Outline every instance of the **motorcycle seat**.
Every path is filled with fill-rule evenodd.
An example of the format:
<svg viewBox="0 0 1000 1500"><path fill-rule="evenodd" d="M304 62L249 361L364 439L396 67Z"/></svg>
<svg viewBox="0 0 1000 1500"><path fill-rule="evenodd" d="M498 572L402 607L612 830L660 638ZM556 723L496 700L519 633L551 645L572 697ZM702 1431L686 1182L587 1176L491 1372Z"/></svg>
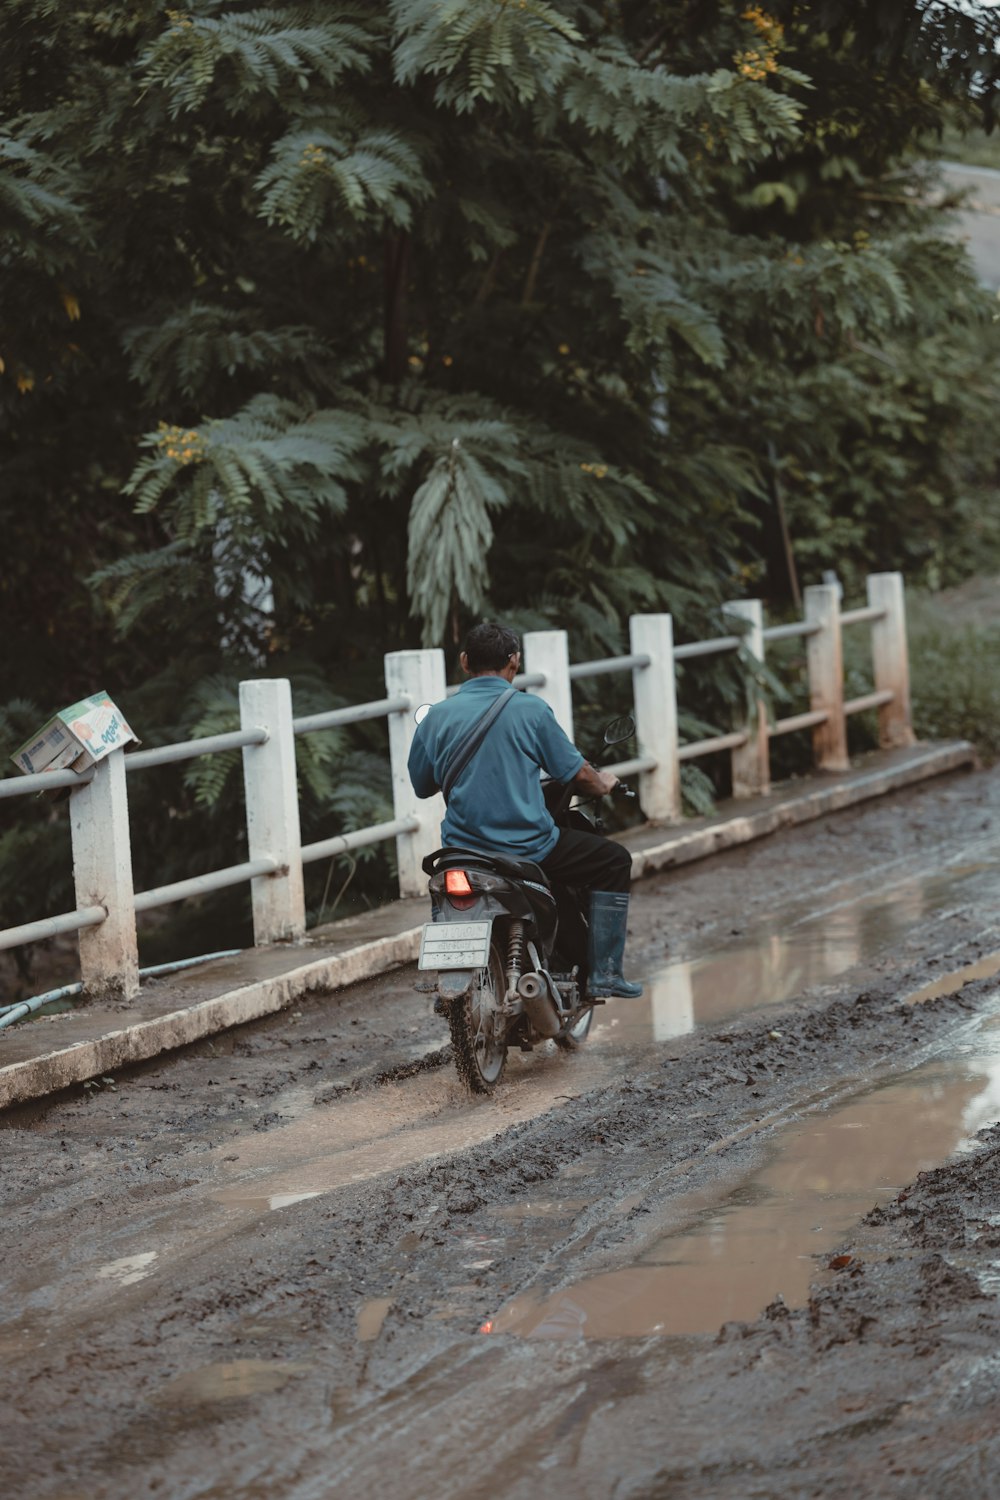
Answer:
<svg viewBox="0 0 1000 1500"><path fill-rule="evenodd" d="M440 849L425 857L422 866L426 874L431 875L443 870L460 867L487 868L516 879L527 880L549 889L550 881L540 866L534 861L517 859L498 851L473 850L449 847Z"/></svg>

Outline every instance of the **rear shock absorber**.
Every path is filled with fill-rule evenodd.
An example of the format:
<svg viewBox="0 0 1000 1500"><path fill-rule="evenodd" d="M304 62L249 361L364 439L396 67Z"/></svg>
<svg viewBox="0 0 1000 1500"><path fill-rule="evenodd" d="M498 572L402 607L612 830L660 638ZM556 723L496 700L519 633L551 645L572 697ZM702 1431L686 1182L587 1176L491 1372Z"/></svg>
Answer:
<svg viewBox="0 0 1000 1500"><path fill-rule="evenodd" d="M507 1001L511 1002L516 998L519 980L521 976L525 943L524 934L524 924L522 920L511 920L508 940L507 963Z"/></svg>

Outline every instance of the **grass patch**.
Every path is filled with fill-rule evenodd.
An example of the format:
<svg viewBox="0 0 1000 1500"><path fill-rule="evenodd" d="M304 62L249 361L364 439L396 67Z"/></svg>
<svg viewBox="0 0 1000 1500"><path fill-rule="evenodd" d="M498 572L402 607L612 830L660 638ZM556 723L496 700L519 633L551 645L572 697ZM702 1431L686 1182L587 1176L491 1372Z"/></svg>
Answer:
<svg viewBox="0 0 1000 1500"><path fill-rule="evenodd" d="M915 733L922 739L966 738L975 745L983 761L989 764L1000 759L1000 623L955 620L954 613L932 596L911 598L908 606L912 701Z"/></svg>
<svg viewBox="0 0 1000 1500"><path fill-rule="evenodd" d="M970 166L1000 169L1000 131L988 136L982 129L963 132L953 129L945 130L941 141L935 139L928 143L928 154L936 159L960 163Z"/></svg>

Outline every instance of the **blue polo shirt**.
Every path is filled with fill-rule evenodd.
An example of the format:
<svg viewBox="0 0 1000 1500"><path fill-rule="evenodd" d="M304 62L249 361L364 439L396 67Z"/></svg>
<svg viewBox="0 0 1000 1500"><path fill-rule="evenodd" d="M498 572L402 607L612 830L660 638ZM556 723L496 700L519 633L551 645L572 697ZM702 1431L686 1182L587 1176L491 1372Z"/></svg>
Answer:
<svg viewBox="0 0 1000 1500"><path fill-rule="evenodd" d="M541 860L555 847L560 833L544 803L539 774L540 769L559 782L568 783L584 765L584 758L560 727L550 706L538 696L518 692L487 731L486 737L452 789L441 833L442 845L501 851L519 859ZM469 678L455 696L434 705L417 728L408 760L409 777L418 796L425 799L436 793L456 746L497 697L509 689L506 680L496 675Z"/></svg>

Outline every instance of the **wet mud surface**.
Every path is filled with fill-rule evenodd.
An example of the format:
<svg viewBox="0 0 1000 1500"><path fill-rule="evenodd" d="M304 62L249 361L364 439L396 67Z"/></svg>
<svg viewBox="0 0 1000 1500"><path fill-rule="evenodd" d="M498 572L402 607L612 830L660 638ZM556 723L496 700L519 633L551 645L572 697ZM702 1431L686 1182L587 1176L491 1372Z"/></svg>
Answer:
<svg viewBox="0 0 1000 1500"><path fill-rule="evenodd" d="M993 1493L1000 1443L1000 1156L999 1025L1000 775L953 777L643 883L635 891L630 956L651 983L639 1007L605 1007L579 1054L519 1053L493 1101L469 1101L450 1067L443 1024L406 969L48 1102L1 1116L0 1493L19 1497L442 1496L939 1496Z"/></svg>

